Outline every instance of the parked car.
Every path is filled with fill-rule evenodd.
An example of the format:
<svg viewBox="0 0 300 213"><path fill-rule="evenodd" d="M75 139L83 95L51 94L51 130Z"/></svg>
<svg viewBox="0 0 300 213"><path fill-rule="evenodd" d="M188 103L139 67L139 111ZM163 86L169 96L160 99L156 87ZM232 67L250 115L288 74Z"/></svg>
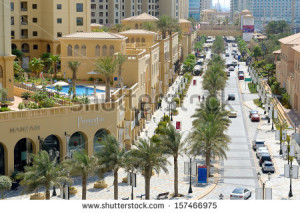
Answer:
<svg viewBox="0 0 300 213"><path fill-rule="evenodd" d="M226 52L225 57L229 57L230 56L228 52L227 54Z"/></svg>
<svg viewBox="0 0 300 213"><path fill-rule="evenodd" d="M233 61L232 63L235 67L236 66L238 65L237 61Z"/></svg>
<svg viewBox="0 0 300 213"><path fill-rule="evenodd" d="M273 163L270 161L264 161L264 163L262 165L262 171L263 173L267 172L274 173L275 171L275 169Z"/></svg>
<svg viewBox="0 0 300 213"><path fill-rule="evenodd" d="M245 200L251 197L251 191L249 189L245 188L237 187L239 188L235 188L230 195L230 200Z"/></svg>
<svg viewBox="0 0 300 213"><path fill-rule="evenodd" d="M236 47L236 44L232 44L232 47Z"/></svg>
<svg viewBox="0 0 300 213"><path fill-rule="evenodd" d="M235 100L235 95L233 94L228 94L228 100Z"/></svg>
<svg viewBox="0 0 300 213"><path fill-rule="evenodd" d="M239 74L238 77L239 80L244 80L244 74Z"/></svg>
<svg viewBox="0 0 300 213"><path fill-rule="evenodd" d="M262 154L259 159L259 165L262 166L262 164L266 161L272 161L270 154Z"/></svg>
<svg viewBox="0 0 300 213"><path fill-rule="evenodd" d="M257 139L253 141L252 144L253 150L255 150L255 151L261 147L264 147L265 146L265 142L264 139Z"/></svg>
<svg viewBox="0 0 300 213"><path fill-rule="evenodd" d="M199 59L199 61L198 59L196 65L203 65L204 60L203 59Z"/></svg>
<svg viewBox="0 0 300 213"><path fill-rule="evenodd" d="M263 147L259 147L256 151L256 157L259 159L262 154L269 154L268 148L265 146Z"/></svg>
<svg viewBox="0 0 300 213"><path fill-rule="evenodd" d="M234 71L234 66L230 66L229 69L229 71Z"/></svg>
<svg viewBox="0 0 300 213"><path fill-rule="evenodd" d="M252 122L256 121L259 122L260 121L260 117L259 114L252 114L251 119Z"/></svg>
<svg viewBox="0 0 300 213"><path fill-rule="evenodd" d="M227 77L230 77L230 73L231 72L227 71L226 72Z"/></svg>
<svg viewBox="0 0 300 213"><path fill-rule="evenodd" d="M202 59L205 59L206 57L206 55L205 54L201 54L199 57Z"/></svg>
<svg viewBox="0 0 300 213"><path fill-rule="evenodd" d="M253 110L249 111L249 118L251 118L252 114L258 114L258 111L256 110Z"/></svg>
<svg viewBox="0 0 300 213"><path fill-rule="evenodd" d="M239 69L238 74L243 74L244 76L244 71L240 70Z"/></svg>
<svg viewBox="0 0 300 213"><path fill-rule="evenodd" d="M237 112L235 111L231 111L228 113L228 117L231 118L236 118L237 116Z"/></svg>

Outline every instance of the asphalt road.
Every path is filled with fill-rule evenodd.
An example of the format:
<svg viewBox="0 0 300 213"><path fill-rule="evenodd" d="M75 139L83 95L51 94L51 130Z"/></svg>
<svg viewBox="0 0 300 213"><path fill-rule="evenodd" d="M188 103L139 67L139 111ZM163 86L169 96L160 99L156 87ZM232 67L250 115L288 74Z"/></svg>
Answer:
<svg viewBox="0 0 300 213"><path fill-rule="evenodd" d="M228 101L226 106L228 110L233 110L237 112L237 118L231 118L232 122L229 128L227 133L231 138L231 143L227 152L227 159L220 161L220 179L215 189L208 195L203 199L207 199L214 200L219 199L219 195L222 193L224 195L224 199L226 200L230 199L230 194L235 187L244 187L249 189L252 191L252 195L250 199L255 199L255 188L259 187L257 179L255 164L251 148L252 134L249 138L246 122L246 119L248 119L247 114L242 107L243 99L239 89L238 82L237 73L238 67L236 67L236 71L232 72L227 82L227 85L225 89L224 94L225 99L227 99L228 94L235 94L235 101ZM227 62L235 60L231 55L232 46L229 46L230 57L225 57Z"/></svg>

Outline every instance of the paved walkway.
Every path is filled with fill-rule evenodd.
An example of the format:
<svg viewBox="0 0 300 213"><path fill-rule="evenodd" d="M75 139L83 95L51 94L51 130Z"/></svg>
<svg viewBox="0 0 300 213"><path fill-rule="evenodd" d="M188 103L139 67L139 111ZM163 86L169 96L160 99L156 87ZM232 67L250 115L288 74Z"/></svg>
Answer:
<svg viewBox="0 0 300 213"><path fill-rule="evenodd" d="M191 85L188 91L182 107L178 108L179 115L173 117L173 125L177 121L181 121L182 132L186 136L192 128L192 121L191 116L199 105L198 95L203 96L202 85L201 87L202 77L193 77L197 82L196 86ZM214 179L211 179L209 184L199 185L196 182L194 176L192 181L193 193L188 194L189 184L189 176L184 175L184 161L188 161L187 156L180 156L178 160L179 172L179 193L183 194L184 197L172 199L197 199L210 190ZM170 165L168 166L169 174L162 173L160 174L155 174L151 179L151 185L150 196L154 200L159 193L168 192L173 193L174 186L173 179L174 175L173 162L173 157L168 158ZM105 189L94 189L93 185L98 179L98 177L91 177L88 179L87 194L87 199L96 200L100 199L103 200L109 200L113 199L113 173L105 173L105 180L109 187ZM167 114L167 104L165 100L163 100L162 105L163 110L157 110L151 120L146 123L146 129L148 132L148 137L152 136L157 125L164 112ZM131 193L131 187L127 184L121 182L123 177L127 175L122 168L119 172L119 199L126 197L130 197ZM134 195L140 195L145 193L144 178L141 174L137 174L137 186L134 190ZM17 191L11 191L6 194L6 199L29 199L29 195L20 195L21 188ZM70 199L81 199L81 177L75 177L73 186L74 186L78 189L78 193L74 196ZM182 77L178 77L174 84L174 90L170 87L168 94L175 94L176 88ZM203 164L203 161L199 158L195 159L199 164ZM141 133L140 137L145 137L145 131ZM58 196L50 199L62 199ZM57 190L59 195L60 191L61 190Z"/></svg>

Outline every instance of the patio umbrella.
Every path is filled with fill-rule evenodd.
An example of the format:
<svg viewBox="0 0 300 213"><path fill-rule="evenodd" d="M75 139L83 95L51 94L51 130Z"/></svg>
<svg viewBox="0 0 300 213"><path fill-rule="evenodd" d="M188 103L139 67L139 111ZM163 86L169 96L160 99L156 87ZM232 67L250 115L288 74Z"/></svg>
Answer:
<svg viewBox="0 0 300 213"><path fill-rule="evenodd" d="M53 84L53 86L58 86L56 85L63 86L68 86L69 84L63 81L58 81L57 83Z"/></svg>
<svg viewBox="0 0 300 213"><path fill-rule="evenodd" d="M96 82L94 78L94 101L96 104ZM92 75L99 75L99 73L94 71L90 71L92 72L88 72L87 74Z"/></svg>

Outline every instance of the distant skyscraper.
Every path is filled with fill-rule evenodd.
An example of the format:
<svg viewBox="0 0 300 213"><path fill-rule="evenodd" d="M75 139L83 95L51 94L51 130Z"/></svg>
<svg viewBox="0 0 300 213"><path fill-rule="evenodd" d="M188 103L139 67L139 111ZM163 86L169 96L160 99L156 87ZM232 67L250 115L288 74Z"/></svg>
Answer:
<svg viewBox="0 0 300 213"><path fill-rule="evenodd" d="M189 0L189 17L192 17L196 20L200 20L201 4L201 0Z"/></svg>

